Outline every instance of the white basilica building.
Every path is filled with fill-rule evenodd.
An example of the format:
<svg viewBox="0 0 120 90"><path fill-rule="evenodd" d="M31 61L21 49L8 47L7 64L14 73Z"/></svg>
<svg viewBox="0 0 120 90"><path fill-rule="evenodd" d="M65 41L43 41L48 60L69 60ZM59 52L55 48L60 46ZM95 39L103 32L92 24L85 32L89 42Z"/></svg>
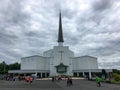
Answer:
<svg viewBox="0 0 120 90"><path fill-rule="evenodd" d="M90 56L82 56L76 57L74 56L74 52L69 49L69 46L64 46L63 44L64 42L62 28L62 23L61 12L59 15L59 22L58 39L58 45L53 47L53 49L48 50L43 53L43 56L37 55L26 57L22 57L21 60L21 70L10 70L9 73L28 74L35 74L40 77L56 76L61 75L77 76L81 76L88 75L90 79L92 77L92 73L98 73L102 71L101 69L98 69L98 62L96 57ZM112 72L112 70L107 70L109 69L105 70L108 72Z"/></svg>

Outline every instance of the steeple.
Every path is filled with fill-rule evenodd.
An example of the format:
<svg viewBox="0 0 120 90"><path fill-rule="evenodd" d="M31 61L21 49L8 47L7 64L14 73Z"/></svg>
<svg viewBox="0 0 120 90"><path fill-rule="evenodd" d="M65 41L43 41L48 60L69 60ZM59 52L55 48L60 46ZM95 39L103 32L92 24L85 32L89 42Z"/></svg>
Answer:
<svg viewBox="0 0 120 90"><path fill-rule="evenodd" d="M61 12L59 14L59 29L58 36L58 40L59 46L62 46L64 41L63 38L62 25L62 23Z"/></svg>

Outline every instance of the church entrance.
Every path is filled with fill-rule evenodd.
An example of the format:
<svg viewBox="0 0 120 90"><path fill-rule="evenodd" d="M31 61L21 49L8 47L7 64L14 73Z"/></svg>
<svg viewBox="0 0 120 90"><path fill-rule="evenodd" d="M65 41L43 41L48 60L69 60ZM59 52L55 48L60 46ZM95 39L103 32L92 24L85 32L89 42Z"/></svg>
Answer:
<svg viewBox="0 0 120 90"><path fill-rule="evenodd" d="M66 75L67 69L68 66L67 66L62 63L60 63L57 67L56 65L56 70L58 74L59 72L59 75L64 76Z"/></svg>

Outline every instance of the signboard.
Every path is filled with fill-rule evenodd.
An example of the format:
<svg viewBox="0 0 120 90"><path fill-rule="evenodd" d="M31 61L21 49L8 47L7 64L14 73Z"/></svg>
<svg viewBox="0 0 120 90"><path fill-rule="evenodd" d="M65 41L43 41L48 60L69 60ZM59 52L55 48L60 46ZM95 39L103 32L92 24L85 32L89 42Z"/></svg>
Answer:
<svg viewBox="0 0 120 90"><path fill-rule="evenodd" d="M56 67L58 73L63 73L67 72L67 66L66 66L62 64L61 64L57 66Z"/></svg>
<svg viewBox="0 0 120 90"><path fill-rule="evenodd" d="M57 72L66 72L66 67L57 67Z"/></svg>

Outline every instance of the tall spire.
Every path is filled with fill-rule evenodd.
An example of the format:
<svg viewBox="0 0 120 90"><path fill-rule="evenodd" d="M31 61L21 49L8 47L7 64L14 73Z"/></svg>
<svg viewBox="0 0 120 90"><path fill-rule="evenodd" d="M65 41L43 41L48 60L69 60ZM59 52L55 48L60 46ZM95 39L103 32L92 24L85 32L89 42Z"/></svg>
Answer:
<svg viewBox="0 0 120 90"><path fill-rule="evenodd" d="M60 10L59 17L59 26L58 39L58 43L63 43L64 42L63 38L62 25L61 12Z"/></svg>

